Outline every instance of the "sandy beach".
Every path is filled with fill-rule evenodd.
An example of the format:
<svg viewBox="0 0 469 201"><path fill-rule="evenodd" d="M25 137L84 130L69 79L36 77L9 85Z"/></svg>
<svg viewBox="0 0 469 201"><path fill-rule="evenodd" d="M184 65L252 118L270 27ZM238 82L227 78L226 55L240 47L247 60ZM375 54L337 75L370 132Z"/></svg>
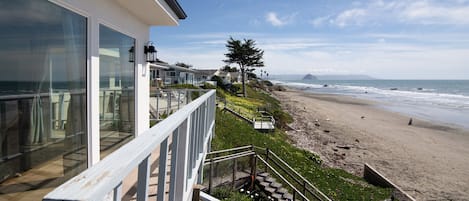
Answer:
<svg viewBox="0 0 469 201"><path fill-rule="evenodd" d="M286 91L274 93L281 102L284 108L293 116L294 121L290 126L295 130L287 131L297 146L319 154L327 166L340 168L357 175L362 176L364 162L370 164L412 196L418 200L469 200L469 131L454 126L438 124L413 118L413 124L409 126L409 116L384 110L378 107L381 103L353 98L347 96L306 93L301 91L289 89Z"/></svg>

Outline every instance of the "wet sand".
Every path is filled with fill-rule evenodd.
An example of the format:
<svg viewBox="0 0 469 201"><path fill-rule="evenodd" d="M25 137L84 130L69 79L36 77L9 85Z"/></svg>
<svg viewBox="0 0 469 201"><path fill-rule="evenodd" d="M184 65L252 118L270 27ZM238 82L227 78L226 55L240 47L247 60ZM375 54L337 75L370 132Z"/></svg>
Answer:
<svg viewBox="0 0 469 201"><path fill-rule="evenodd" d="M362 176L364 162L370 164L412 196L418 200L469 200L469 131L453 126L434 123L413 118L413 123L410 127L408 124L410 117L397 113L387 111L379 108L380 103L339 95L305 93L301 91L289 89L288 91L274 92L275 96L281 101L283 106L294 117L294 122L290 125L294 130L287 132L295 142L296 146L318 153L326 164L331 167L341 168L356 175Z"/></svg>

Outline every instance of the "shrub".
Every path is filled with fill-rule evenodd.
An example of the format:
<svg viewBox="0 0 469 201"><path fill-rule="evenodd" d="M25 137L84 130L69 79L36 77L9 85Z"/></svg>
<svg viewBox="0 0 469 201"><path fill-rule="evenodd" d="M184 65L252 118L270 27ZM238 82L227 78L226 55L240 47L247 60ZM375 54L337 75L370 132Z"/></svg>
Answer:
<svg viewBox="0 0 469 201"><path fill-rule="evenodd" d="M211 81L215 81L217 84L217 86L221 86L220 87L224 85L224 82L222 78L218 76L214 75L216 76L212 76Z"/></svg>
<svg viewBox="0 0 469 201"><path fill-rule="evenodd" d="M203 83L205 84L201 87L204 89L216 89L216 86L213 85L209 83Z"/></svg>
<svg viewBox="0 0 469 201"><path fill-rule="evenodd" d="M223 201L252 201L252 200L248 195L242 194L227 187L222 187L215 189L213 193L212 194L213 196L222 200Z"/></svg>

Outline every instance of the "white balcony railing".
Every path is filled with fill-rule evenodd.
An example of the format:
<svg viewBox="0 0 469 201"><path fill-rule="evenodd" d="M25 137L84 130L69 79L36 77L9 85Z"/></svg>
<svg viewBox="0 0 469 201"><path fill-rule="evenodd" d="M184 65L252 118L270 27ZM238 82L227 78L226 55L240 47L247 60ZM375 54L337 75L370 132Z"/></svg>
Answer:
<svg viewBox="0 0 469 201"><path fill-rule="evenodd" d="M121 200L122 196L122 181L138 166L137 191L137 200L147 200L148 196L150 175L150 155L159 148L159 162L158 183L157 192L164 192L169 191L169 200L187 201L192 198L193 185L201 180L201 170L214 131L215 117L215 90L211 90L179 110L164 120L143 133L90 168L66 182L45 196L43 200L102 200L106 199ZM157 193L157 200L164 200L164 193ZM169 166L167 165L168 151L172 152ZM170 171L169 182L164 176ZM164 184L170 182L167 190Z"/></svg>

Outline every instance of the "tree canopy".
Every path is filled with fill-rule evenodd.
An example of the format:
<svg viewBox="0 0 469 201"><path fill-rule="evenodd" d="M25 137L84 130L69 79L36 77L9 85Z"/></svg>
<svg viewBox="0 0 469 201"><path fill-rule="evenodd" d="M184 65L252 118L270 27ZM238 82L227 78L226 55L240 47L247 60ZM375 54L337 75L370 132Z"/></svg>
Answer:
<svg viewBox="0 0 469 201"><path fill-rule="evenodd" d="M232 67L228 65L226 65L220 69L226 72L239 72L239 71L236 67Z"/></svg>
<svg viewBox="0 0 469 201"><path fill-rule="evenodd" d="M250 39L244 39L243 41L234 39L231 36L226 45L228 51L225 55L227 59L223 60L226 64L238 64L242 74L243 95L246 97L245 80L245 73L248 68L263 67L264 65L263 59L263 55L264 51L259 48L255 48L256 44L254 40Z"/></svg>
<svg viewBox="0 0 469 201"><path fill-rule="evenodd" d="M187 68L191 68L192 66L192 65L181 62L178 62L174 65L181 67Z"/></svg>

